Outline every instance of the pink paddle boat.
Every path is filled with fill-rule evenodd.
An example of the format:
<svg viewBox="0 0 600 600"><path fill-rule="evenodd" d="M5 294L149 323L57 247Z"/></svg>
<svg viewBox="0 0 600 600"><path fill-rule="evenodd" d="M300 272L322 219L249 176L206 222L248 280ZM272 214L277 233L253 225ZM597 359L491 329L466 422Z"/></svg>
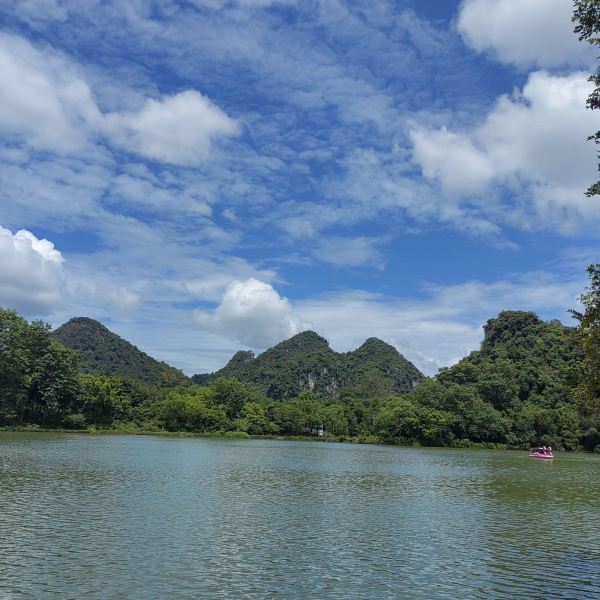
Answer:
<svg viewBox="0 0 600 600"><path fill-rule="evenodd" d="M552 459L553 455L552 448L543 446L545 447L540 447L534 448L529 452L529 457L545 459Z"/></svg>

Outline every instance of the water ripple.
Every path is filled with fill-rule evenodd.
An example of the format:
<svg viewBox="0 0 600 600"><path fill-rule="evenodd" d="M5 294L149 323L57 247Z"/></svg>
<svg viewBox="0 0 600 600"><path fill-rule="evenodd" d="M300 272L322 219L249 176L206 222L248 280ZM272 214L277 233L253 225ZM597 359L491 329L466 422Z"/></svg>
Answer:
<svg viewBox="0 0 600 600"><path fill-rule="evenodd" d="M0 438L0 598L143 598L460 598L600 598L600 553L597 545L600 460L585 456L561 456L550 464L533 461L522 453L431 449L413 449L272 441L188 440L145 437L20 434L1 433Z"/></svg>

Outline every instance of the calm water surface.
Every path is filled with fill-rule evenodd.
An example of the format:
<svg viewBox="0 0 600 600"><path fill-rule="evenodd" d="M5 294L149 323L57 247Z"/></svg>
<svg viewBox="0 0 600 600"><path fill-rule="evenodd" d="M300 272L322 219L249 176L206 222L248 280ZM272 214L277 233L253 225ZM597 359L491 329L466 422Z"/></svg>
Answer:
<svg viewBox="0 0 600 600"><path fill-rule="evenodd" d="M0 598L92 598L113 599L246 598L600 598L600 458L562 454L549 463L527 458L526 453L402 448L274 441L216 440L62 434L0 433Z"/></svg>

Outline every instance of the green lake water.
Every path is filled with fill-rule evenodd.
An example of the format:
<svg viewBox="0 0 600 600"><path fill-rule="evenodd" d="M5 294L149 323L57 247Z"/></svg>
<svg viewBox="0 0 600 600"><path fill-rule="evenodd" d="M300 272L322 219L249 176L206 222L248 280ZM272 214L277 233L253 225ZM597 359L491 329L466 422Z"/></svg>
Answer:
<svg viewBox="0 0 600 600"><path fill-rule="evenodd" d="M30 433L0 433L0 598L69 599L302 598L600 598L600 458L592 456L562 454L548 462L528 458L526 452L423 449L261 440L229 440Z"/></svg>

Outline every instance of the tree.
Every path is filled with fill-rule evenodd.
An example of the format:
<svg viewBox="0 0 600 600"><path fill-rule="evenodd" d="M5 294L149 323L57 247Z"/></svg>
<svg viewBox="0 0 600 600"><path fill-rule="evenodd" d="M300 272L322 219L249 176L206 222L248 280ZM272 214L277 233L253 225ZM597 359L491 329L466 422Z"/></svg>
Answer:
<svg viewBox="0 0 600 600"><path fill-rule="evenodd" d="M591 282L589 286L579 299L585 309L583 313L571 310L571 314L579 321L579 333L580 341L583 351L583 358L581 368L581 381L576 392L576 396L579 408L584 417L588 418L592 421L591 426L600 425L600 264L592 264L587 269Z"/></svg>
<svg viewBox="0 0 600 600"><path fill-rule="evenodd" d="M274 414L274 418L277 425L280 429L282 433L293 435L301 435L308 427L308 420L305 412L297 401L281 402L275 407Z"/></svg>
<svg viewBox="0 0 600 600"><path fill-rule="evenodd" d="M212 394L212 402L216 405L222 405L226 411L229 418L234 419L239 416L246 402L259 400L261 396L260 389L255 385L239 381L232 377L220 377L210 382L209 389Z"/></svg>
<svg viewBox="0 0 600 600"><path fill-rule="evenodd" d="M419 441L421 430L420 416L418 409L412 401L406 397L393 397L388 399L375 418L374 427L376 433L386 442L414 442Z"/></svg>
<svg viewBox="0 0 600 600"><path fill-rule="evenodd" d="M473 387L466 385L454 384L446 390L444 407L452 416L451 430L454 436L460 439L469 439L476 442L504 442L506 430L506 423L501 413L490 404L484 401Z"/></svg>
<svg viewBox="0 0 600 600"><path fill-rule="evenodd" d="M477 389L482 399L492 405L499 410L504 410L510 407L514 400L518 398L519 386L517 382L517 369L511 361L501 359L491 363L483 363L477 386Z"/></svg>
<svg viewBox="0 0 600 600"><path fill-rule="evenodd" d="M166 429L172 431L178 431L182 430L199 432L212 431L227 428L228 421L225 409L220 405L207 404L207 398L206 388L196 388L191 390L171 390L167 392L159 410L159 419Z"/></svg>
<svg viewBox="0 0 600 600"><path fill-rule="evenodd" d="M153 388L131 378L114 375L93 375L79 374L79 389L76 408L88 425L110 426L117 422L128 422L135 421L142 423L151 420L151 406L158 393L158 388Z"/></svg>
<svg viewBox="0 0 600 600"><path fill-rule="evenodd" d="M374 367L364 372L355 386L351 388L350 392L357 397L365 399L370 398L388 398L393 394L394 388L393 380L387 377Z"/></svg>
<svg viewBox="0 0 600 600"><path fill-rule="evenodd" d="M59 425L62 420L71 410L78 388L76 355L61 344L51 336L49 325L40 321L28 322L13 311L0 310L0 424L25 423L34 423L42 425Z"/></svg>
<svg viewBox="0 0 600 600"><path fill-rule="evenodd" d="M29 324L14 311L0 309L0 424L8 424L19 421L25 408L27 396L26 378L28 374L30 362L28 338Z"/></svg>
<svg viewBox="0 0 600 600"><path fill-rule="evenodd" d="M323 420L323 405L319 402L311 398L311 393L301 392L299 396L295 399L283 402L277 402L272 405L272 417L274 422L282 433L293 435L300 435L309 433L319 427Z"/></svg>
<svg viewBox="0 0 600 600"><path fill-rule="evenodd" d="M337 404L331 404L323 409L322 414L324 427L325 431L337 436L344 435L342 436L348 435L348 420L346 416L346 412L344 406L336 403Z"/></svg>
<svg viewBox="0 0 600 600"><path fill-rule="evenodd" d="M55 426L60 425L65 416L71 413L78 391L78 373L76 355L50 336L47 329L46 334L39 342L44 344L44 348L36 348L35 354L40 354L32 365L29 381L28 400L28 407L31 420L45 426L51 425Z"/></svg>
<svg viewBox="0 0 600 600"><path fill-rule="evenodd" d="M257 435L274 432L272 425L267 418L265 408L257 402L247 402L242 409L241 418L237 420L242 422L246 425L242 430L246 431L250 434ZM240 429L239 425L236 429Z"/></svg>
<svg viewBox="0 0 600 600"><path fill-rule="evenodd" d="M585 41L595 46L600 46L600 0L575 0L572 21L576 24L574 31L579 37L580 41ZM587 108L594 110L600 108L600 73L591 74L588 80L595 86L593 91L588 97L586 104ZM588 196L600 195L600 181L596 181L587 189L586 194ZM600 130L588 137L588 140L594 140L595 144L600 144ZM600 160L598 167L600 172Z"/></svg>
<svg viewBox="0 0 600 600"><path fill-rule="evenodd" d="M109 376L80 375L80 387L78 397L79 410L84 417L86 423L95 425L108 426L112 423L114 416L114 409L110 391Z"/></svg>

